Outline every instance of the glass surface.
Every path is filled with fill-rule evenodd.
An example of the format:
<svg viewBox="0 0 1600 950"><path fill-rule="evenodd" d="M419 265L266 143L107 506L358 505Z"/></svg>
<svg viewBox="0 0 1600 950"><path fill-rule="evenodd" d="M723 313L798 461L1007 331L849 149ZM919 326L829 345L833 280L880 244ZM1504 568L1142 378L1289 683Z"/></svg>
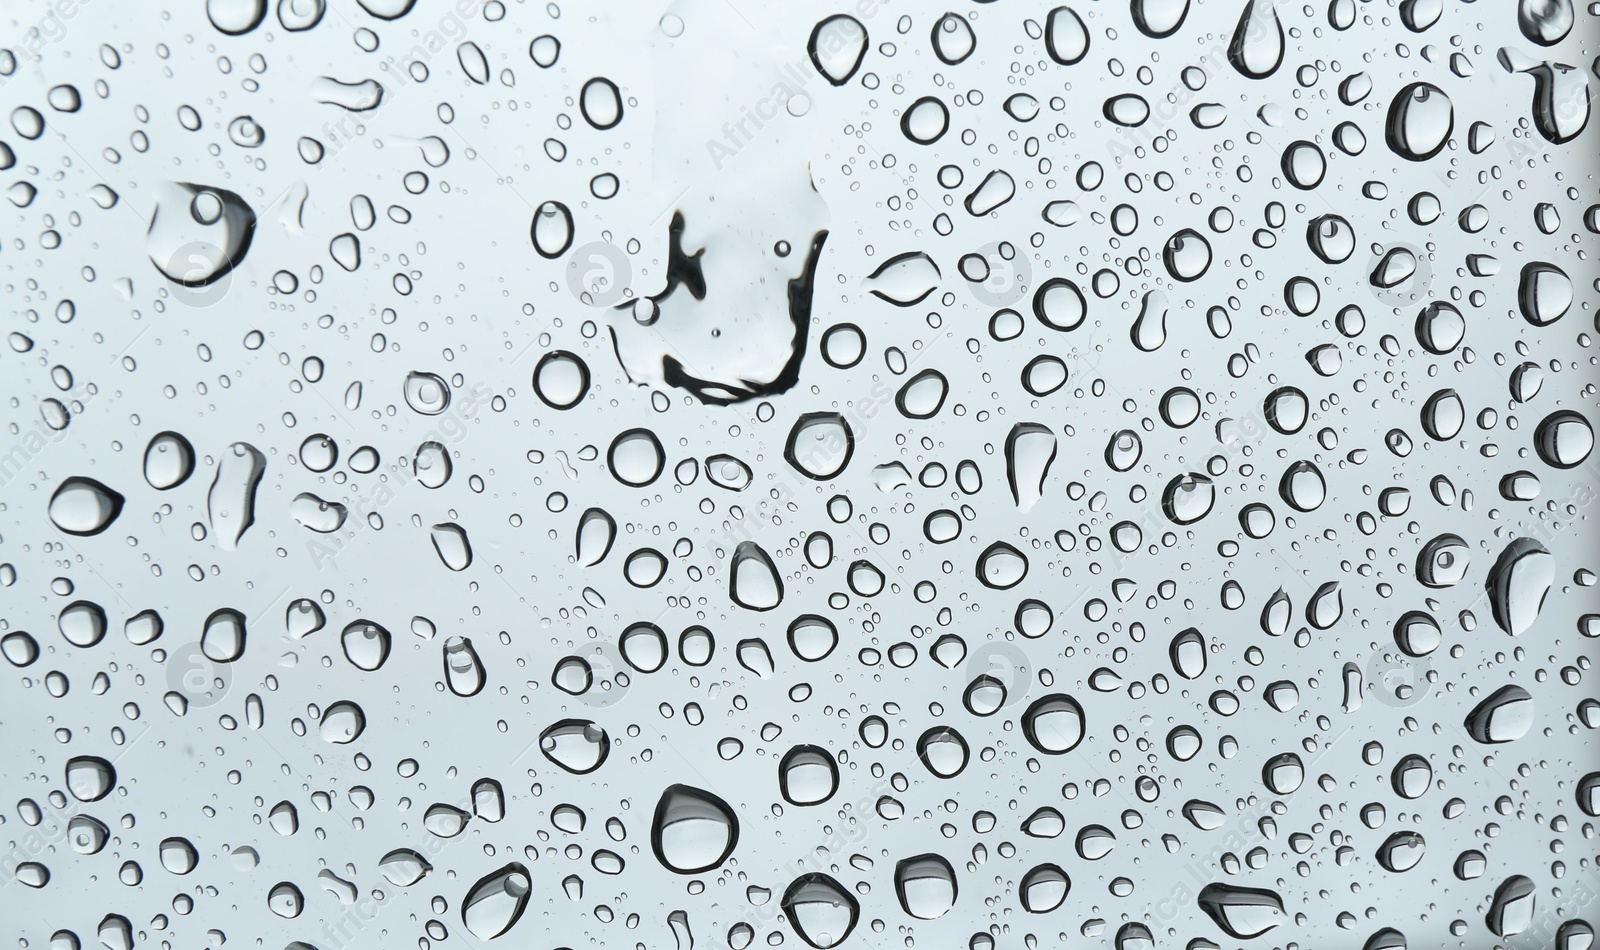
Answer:
<svg viewBox="0 0 1600 950"><path fill-rule="evenodd" d="M0 349L0 844L0 921L18 948L829 948L1584 948L1600 919L1596 491L1597 133L1590 119L1600 8L1571 0L1176 0L538 3L519 0L10 0L0 5L0 274L8 345Z"/></svg>

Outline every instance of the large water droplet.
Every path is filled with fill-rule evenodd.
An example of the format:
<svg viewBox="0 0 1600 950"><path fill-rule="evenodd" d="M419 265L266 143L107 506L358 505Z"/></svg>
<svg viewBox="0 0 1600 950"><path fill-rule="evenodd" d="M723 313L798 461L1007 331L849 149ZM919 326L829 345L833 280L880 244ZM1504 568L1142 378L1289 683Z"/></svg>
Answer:
<svg viewBox="0 0 1600 950"><path fill-rule="evenodd" d="M1529 929L1533 924L1536 900L1536 888L1532 880L1519 874L1507 878L1494 892L1486 918L1486 923L1490 931L1498 936L1507 937L1519 934Z"/></svg>
<svg viewBox="0 0 1600 950"><path fill-rule="evenodd" d="M1046 18L1045 31L1046 49L1051 59L1062 65L1073 65L1082 60L1090 47L1090 35L1081 17L1071 7L1059 6L1051 10Z"/></svg>
<svg viewBox="0 0 1600 950"><path fill-rule="evenodd" d="M1230 62L1238 72L1250 79L1263 79L1273 74L1281 65L1285 52L1284 32L1276 11L1276 0L1249 0L1243 10L1230 42L1227 54Z"/></svg>
<svg viewBox="0 0 1600 950"><path fill-rule="evenodd" d="M821 804L831 799L839 787L839 771L833 756L824 748L813 745L800 745L788 750L778 765L779 787L783 798L791 804L805 806Z"/></svg>
<svg viewBox="0 0 1600 950"><path fill-rule="evenodd" d="M235 550L243 535L254 522L257 490L265 472L266 457L249 443L235 442L223 453L207 497L207 510L212 536L223 550Z"/></svg>
<svg viewBox="0 0 1600 950"><path fill-rule="evenodd" d="M1453 129L1453 103L1439 87L1427 82L1415 82L1401 89L1391 102L1386 125L1386 139L1391 150L1403 158L1416 162L1427 160L1440 152L1448 141Z"/></svg>
<svg viewBox="0 0 1600 950"><path fill-rule="evenodd" d="M1007 438L1005 448L1008 481L1015 504L1021 512L1030 511L1043 495L1044 484L1057 453L1057 438L1051 430L1042 424L1027 422L1014 425Z"/></svg>
<svg viewBox="0 0 1600 950"><path fill-rule="evenodd" d="M1031 704L1020 718L1025 738L1037 750L1048 755L1060 755L1070 752L1082 742L1086 729L1084 711L1080 704L1068 694L1054 693L1042 697Z"/></svg>
<svg viewBox="0 0 1600 950"><path fill-rule="evenodd" d="M1501 688L1482 701L1467 715L1464 724L1468 733L1475 741L1486 744L1497 744L1515 741L1528 733L1533 725L1536 712L1532 696L1520 686L1508 685Z"/></svg>
<svg viewBox="0 0 1600 950"><path fill-rule="evenodd" d="M462 923L471 934L481 940L490 940L503 934L517 923L527 906L531 889L531 878L526 867L519 862L511 862L502 868L483 877L469 889L461 903Z"/></svg>
<svg viewBox="0 0 1600 950"><path fill-rule="evenodd" d="M1199 905L1225 933L1236 939L1249 939L1260 935L1280 925L1286 917L1280 896L1271 890L1213 883L1204 887L1198 897Z"/></svg>
<svg viewBox="0 0 1600 950"><path fill-rule="evenodd" d="M739 824L731 807L719 797L705 790L676 783L664 791L656 807L652 824L651 843L656 857L663 866L679 874L699 874L718 868L733 851L739 836Z"/></svg>
<svg viewBox="0 0 1600 950"><path fill-rule="evenodd" d="M1535 446L1541 459L1548 464L1559 469L1571 469L1581 464L1589 457L1594 445L1594 435L1592 427L1584 416L1571 410L1559 410L1552 413L1540 422L1536 429L1534 437Z"/></svg>
<svg viewBox="0 0 1600 950"><path fill-rule="evenodd" d="M1060 866L1053 863L1046 863L1034 867L1024 874L1018 885L1018 897L1024 911L1036 914L1049 913L1063 904L1071 886L1070 878Z"/></svg>
<svg viewBox="0 0 1600 950"><path fill-rule="evenodd" d="M47 510L49 518L56 528L68 534L78 536L91 536L101 533L119 516L124 504L124 497L97 480L84 476L72 476L63 481L52 495Z"/></svg>
<svg viewBox="0 0 1600 950"><path fill-rule="evenodd" d="M948 861L938 854L928 853L907 858L897 862L894 872L895 889L903 910L912 917L923 920L933 920L942 917L952 909L959 892L954 870Z"/></svg>
<svg viewBox="0 0 1600 950"><path fill-rule="evenodd" d="M1504 548L1489 572L1487 584L1493 616L1498 626L1512 636L1519 636L1530 628L1537 619L1555 578L1554 558L1545 546L1533 538L1518 538Z"/></svg>
<svg viewBox="0 0 1600 950"><path fill-rule="evenodd" d="M825 873L813 872L799 876L785 891L780 901L780 906L797 934L808 944L818 950L827 950L842 943L855 928L859 914L859 902L836 880Z"/></svg>
<svg viewBox="0 0 1600 950"><path fill-rule="evenodd" d="M446 685L456 696L471 697L481 691L486 681L485 669L470 639L462 636L452 636L445 640L442 648Z"/></svg>
<svg viewBox="0 0 1600 950"><path fill-rule="evenodd" d="M116 785L117 777L115 769L109 761L97 756L86 755L70 758L65 765L64 776L67 790L80 802L94 802L106 797Z"/></svg>
<svg viewBox="0 0 1600 950"><path fill-rule="evenodd" d="M781 604L784 594L784 587L776 566L768 554L754 542L745 541L738 544L731 558L730 575L730 596L735 603L750 610L763 611L770 610Z"/></svg>
<svg viewBox="0 0 1600 950"><path fill-rule="evenodd" d="M146 252L153 265L170 281L188 288L205 287L223 278L243 260L251 244L256 224L256 214L238 194L223 188L179 182L166 182L157 186L155 203L146 237ZM176 299L203 305L216 301L213 297L179 294Z"/></svg>
<svg viewBox="0 0 1600 950"><path fill-rule="evenodd" d="M547 759L564 769L575 774L585 774L599 768L605 761L610 751L610 739L606 731L592 721L579 719L564 719L543 730L539 739L540 749Z"/></svg>
<svg viewBox="0 0 1600 950"><path fill-rule="evenodd" d="M814 27L807 44L809 58L818 72L834 86L842 86L856 73L867 50L868 34L861 22L850 16L841 14L823 19Z"/></svg>

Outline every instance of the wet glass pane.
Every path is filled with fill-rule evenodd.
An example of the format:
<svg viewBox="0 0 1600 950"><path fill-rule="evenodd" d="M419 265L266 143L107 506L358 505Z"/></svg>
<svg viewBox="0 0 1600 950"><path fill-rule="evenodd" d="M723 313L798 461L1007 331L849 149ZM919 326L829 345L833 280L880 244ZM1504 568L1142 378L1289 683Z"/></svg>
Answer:
<svg viewBox="0 0 1600 950"><path fill-rule="evenodd" d="M1590 120L1600 9L1586 0L1175 0L536 3L530 0L10 0L0 8L0 274L6 342L0 362L0 919L22 948L764 948L1582 950L1593 943L1600 780L1595 511L1600 140Z"/></svg>

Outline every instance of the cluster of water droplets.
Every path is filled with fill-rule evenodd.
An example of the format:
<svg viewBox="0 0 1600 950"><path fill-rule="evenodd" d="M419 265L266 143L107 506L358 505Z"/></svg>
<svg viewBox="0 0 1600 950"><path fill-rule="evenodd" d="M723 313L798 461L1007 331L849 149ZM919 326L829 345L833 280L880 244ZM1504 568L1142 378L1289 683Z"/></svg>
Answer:
<svg viewBox="0 0 1600 950"><path fill-rule="evenodd" d="M134 5L73 15L25 2L26 40L0 52L10 111L0 162L9 181L7 445L0 446L0 649L9 671L0 901L23 946L223 946L230 940L309 950L365 945L850 946L1364 947L1591 946L1600 794L1592 672L1600 626L1593 544L1597 201L1589 107L1600 14L1563 0L1492 3L1212 0L772 8L687 0L651 14L500 2L210 0L179 11Z"/></svg>

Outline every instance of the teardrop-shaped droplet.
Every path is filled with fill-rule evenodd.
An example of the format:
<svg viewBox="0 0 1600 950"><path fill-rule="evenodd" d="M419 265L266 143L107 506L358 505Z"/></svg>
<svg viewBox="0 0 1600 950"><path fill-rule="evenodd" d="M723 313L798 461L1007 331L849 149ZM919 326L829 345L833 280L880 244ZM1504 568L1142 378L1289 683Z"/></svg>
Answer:
<svg viewBox="0 0 1600 950"><path fill-rule="evenodd" d="M1535 539L1525 537L1514 540L1504 548L1489 572L1487 584L1492 612L1498 627L1513 636L1519 636L1530 628L1537 619L1555 578L1554 558L1546 547Z"/></svg>
<svg viewBox="0 0 1600 950"><path fill-rule="evenodd" d="M780 906L797 935L816 950L827 950L843 943L856 926L860 910L858 902L837 880L824 873L812 872L800 876L786 889L780 901Z"/></svg>
<svg viewBox="0 0 1600 950"><path fill-rule="evenodd" d="M1024 911L1035 914L1043 914L1054 910L1063 904L1071 888L1071 881L1065 870L1052 862L1033 867L1023 875L1018 885L1018 899Z"/></svg>
<svg viewBox="0 0 1600 950"><path fill-rule="evenodd" d="M353 742L365 732L367 722L364 710L354 702L340 701L330 705L324 710L319 726L319 732L324 741L334 744L347 744Z"/></svg>
<svg viewBox="0 0 1600 950"><path fill-rule="evenodd" d="M1488 929L1497 936L1506 937L1514 936L1530 929L1534 920L1537 889L1533 881L1525 876L1519 874L1508 877L1494 892L1486 918Z"/></svg>
<svg viewBox="0 0 1600 950"><path fill-rule="evenodd" d="M249 443L235 442L222 454L215 477L207 496L207 508L212 537L223 550L235 550L243 535L254 522L257 490L265 472L266 457Z"/></svg>
<svg viewBox="0 0 1600 950"><path fill-rule="evenodd" d="M1166 323L1169 308L1167 295L1158 290L1151 290L1145 294L1141 304L1141 309L1130 332L1132 340L1139 349L1145 352L1153 352L1163 345L1167 338Z"/></svg>
<svg viewBox="0 0 1600 950"><path fill-rule="evenodd" d="M1536 82L1532 100L1532 112L1535 127L1546 140L1554 144L1563 144L1578 136L1586 127L1591 108L1587 77L1582 69L1563 63L1537 62L1503 47L1499 55L1502 65L1510 71L1531 75Z"/></svg>
<svg viewBox="0 0 1600 950"><path fill-rule="evenodd" d="M1464 725L1468 733L1475 741L1486 744L1497 744L1511 742L1521 738L1531 730L1536 714L1535 705L1530 694L1520 686L1508 685L1499 689L1479 703L1466 717Z"/></svg>
<svg viewBox="0 0 1600 950"><path fill-rule="evenodd" d="M1285 53L1284 32L1276 11L1276 0L1249 0L1243 10L1228 47L1228 59L1238 72L1250 79L1262 79L1274 74L1281 64Z"/></svg>
<svg viewBox="0 0 1600 950"><path fill-rule="evenodd" d="M453 636L445 640L442 648L446 685L456 696L471 697L481 691L486 681L485 669L470 639L462 636Z"/></svg>
<svg viewBox="0 0 1600 950"><path fill-rule="evenodd" d="M1003 170L995 170L988 173L979 184L964 200L963 204L968 213L976 217L984 216L1005 204L1015 196L1016 184L1011 175Z"/></svg>
<svg viewBox="0 0 1600 950"><path fill-rule="evenodd" d="M1306 608L1306 619L1315 629L1322 630L1330 628L1342 618L1344 609L1340 584L1334 580L1321 585L1308 602Z"/></svg>
<svg viewBox="0 0 1600 950"><path fill-rule="evenodd" d="M320 605L314 600L307 598L300 598L291 602L285 613L285 626L288 637L292 640L301 639L321 629L326 624L326 617Z"/></svg>
<svg viewBox="0 0 1600 950"><path fill-rule="evenodd" d="M750 610L765 611L773 609L782 602L784 591L782 580L770 556L753 541L745 541L738 544L732 556L730 568L730 597L736 604Z"/></svg>
<svg viewBox="0 0 1600 950"><path fill-rule="evenodd" d="M739 823L732 808L719 797L705 790L676 783L665 790L658 801L652 822L651 843L656 858L663 866L676 873L688 875L704 873L716 869L727 859L738 842Z"/></svg>
<svg viewBox="0 0 1600 950"><path fill-rule="evenodd" d="M1410 831L1399 831L1390 835L1379 847L1375 856L1377 861L1384 869L1394 873L1402 873L1415 867L1425 855L1425 840L1421 834Z"/></svg>
<svg viewBox="0 0 1600 950"><path fill-rule="evenodd" d="M517 861L510 864L483 877L469 889L461 903L461 913L463 924L472 935L481 940L490 940L503 934L516 924L526 909L531 889L531 878L526 867Z"/></svg>
<svg viewBox="0 0 1600 950"><path fill-rule="evenodd" d="M452 571L461 572L471 565L473 557L471 546L465 530L460 525L448 522L433 525L430 532L430 540L442 563Z"/></svg>
<svg viewBox="0 0 1600 950"><path fill-rule="evenodd" d="M1081 17L1070 6L1058 6L1051 10L1046 18L1045 31L1046 50L1051 59L1062 65L1073 65L1082 60L1090 47L1090 34Z"/></svg>
<svg viewBox="0 0 1600 950"><path fill-rule="evenodd" d="M1005 449L1008 482L1017 508L1023 512L1030 511L1043 495L1044 484L1057 453L1057 438L1049 428L1039 423L1024 422L1014 425L1007 438Z"/></svg>
<svg viewBox="0 0 1600 950"><path fill-rule="evenodd" d="M851 16L840 14L823 19L813 29L807 44L808 55L814 67L833 86L843 86L858 69L867 51L868 34L861 22Z"/></svg>
<svg viewBox="0 0 1600 950"><path fill-rule="evenodd" d="M97 480L83 476L72 476L63 481L51 496L47 511L52 524L62 532L77 536L91 536L101 533L119 516L124 504L124 497Z"/></svg>
<svg viewBox="0 0 1600 950"><path fill-rule="evenodd" d="M407 848L400 848L389 852L379 859L378 866L380 872L389 883L398 887L408 887L419 881L432 870L432 865L417 851Z"/></svg>
<svg viewBox="0 0 1600 950"><path fill-rule="evenodd" d="M587 567L600 563L609 552L616 537L617 525L609 513L599 508L589 508L580 517L576 535L575 559L579 565Z"/></svg>
<svg viewBox="0 0 1600 950"><path fill-rule="evenodd" d="M1286 918L1281 899L1277 893L1271 890L1213 883L1204 887L1198 896L1199 905L1224 932L1236 939L1249 939L1260 935L1280 925Z"/></svg>

